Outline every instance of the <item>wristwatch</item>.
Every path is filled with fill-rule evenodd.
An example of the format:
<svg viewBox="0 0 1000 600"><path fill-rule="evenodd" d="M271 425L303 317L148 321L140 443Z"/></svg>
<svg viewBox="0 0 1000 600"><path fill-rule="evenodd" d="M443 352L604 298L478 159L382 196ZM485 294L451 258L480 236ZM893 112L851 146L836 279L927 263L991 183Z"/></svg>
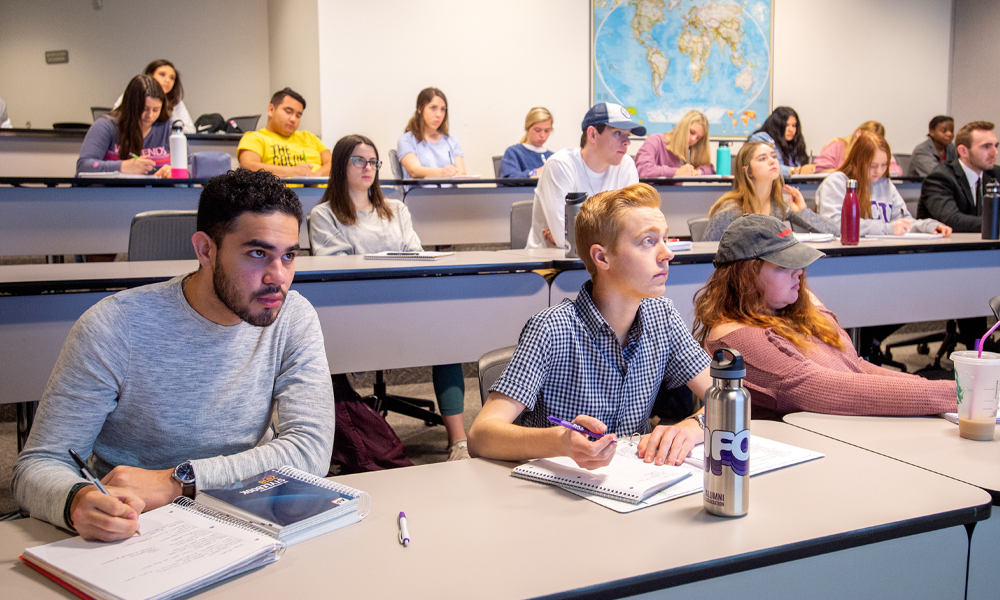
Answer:
<svg viewBox="0 0 1000 600"><path fill-rule="evenodd" d="M182 485L182 495L194 500L196 493L196 480L193 466L190 461L185 461L175 467L172 477Z"/></svg>

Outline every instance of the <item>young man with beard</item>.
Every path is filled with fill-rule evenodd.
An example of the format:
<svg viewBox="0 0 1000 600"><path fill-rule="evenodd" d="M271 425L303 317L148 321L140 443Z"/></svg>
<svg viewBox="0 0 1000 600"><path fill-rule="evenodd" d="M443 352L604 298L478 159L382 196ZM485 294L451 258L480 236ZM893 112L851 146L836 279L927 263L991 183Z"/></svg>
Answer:
<svg viewBox="0 0 1000 600"><path fill-rule="evenodd" d="M68 336L40 403L33 430L15 465L12 487L16 500L34 517L78 531L83 538L110 541L130 537L138 528L138 513L167 504L180 495L194 497L195 490L219 487L287 464L320 476L327 474L334 432L334 408L329 371L318 316L308 301L290 289L303 210L295 194L269 173L240 169L212 179L201 194L193 244L200 264L198 271L166 281L121 292L100 301L79 319ZM68 453L70 448L86 458L111 495L107 496L81 478Z"/></svg>

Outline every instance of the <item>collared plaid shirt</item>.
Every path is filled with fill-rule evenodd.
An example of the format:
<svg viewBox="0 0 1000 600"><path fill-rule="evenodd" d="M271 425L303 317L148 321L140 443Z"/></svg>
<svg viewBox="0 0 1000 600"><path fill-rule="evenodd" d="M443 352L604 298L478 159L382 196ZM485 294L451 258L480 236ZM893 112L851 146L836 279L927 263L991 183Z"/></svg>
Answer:
<svg viewBox="0 0 1000 600"><path fill-rule="evenodd" d="M670 388L683 386L710 365L711 359L692 337L670 299L662 298L643 299L623 350L614 332L594 305L591 295L592 282L583 284L576 302L566 300L533 316L522 330L517 348L510 363L491 389L504 394L526 405L521 424L531 427L546 427L552 425L546 418L551 415L570 421L582 414L596 418L608 426L608 431L620 436L649 432L648 418L662 381Z"/></svg>

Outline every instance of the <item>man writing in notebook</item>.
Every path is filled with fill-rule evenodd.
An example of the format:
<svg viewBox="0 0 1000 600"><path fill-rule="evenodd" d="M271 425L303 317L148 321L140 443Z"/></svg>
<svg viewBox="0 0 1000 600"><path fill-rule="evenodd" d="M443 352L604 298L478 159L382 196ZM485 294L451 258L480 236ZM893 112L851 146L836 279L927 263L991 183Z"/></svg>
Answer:
<svg viewBox="0 0 1000 600"><path fill-rule="evenodd" d="M270 173L240 169L212 179L201 194L193 243L200 266L195 272L166 281L121 292L98 302L79 319L68 336L46 388L26 447L15 462L12 487L16 499L32 516L79 532L84 538L110 541L129 537L136 531L138 513L170 503L175 497L228 484L286 464L323 477L328 471L334 432L334 409L330 376L318 316L307 300L289 289L293 276L302 212L297 196ZM71 448L85 458L110 492L108 497L81 478L67 451Z"/></svg>
<svg viewBox="0 0 1000 600"><path fill-rule="evenodd" d="M532 212L532 221L526 248L563 248L565 241L565 198L569 192L582 192L592 196L602 191L619 189L637 183L639 179L634 160L627 154L631 134L644 136L647 128L632 120L631 114L619 104L601 103L590 108L583 120L580 148L563 148L548 159L535 191Z"/></svg>
<svg viewBox="0 0 1000 600"><path fill-rule="evenodd" d="M671 253L667 247L667 223L659 208L660 194L644 183L602 193L587 199L575 220L575 233L580 255L590 275L575 301L567 300L532 317L525 326L510 364L494 385L468 436L471 455L504 460L518 460L569 455L581 467L592 469L609 464L615 452L615 437L644 434L637 450L644 460L658 464L680 464L694 445L703 441L702 427L691 417L674 426L658 426L650 433L648 418L660 384L674 388L685 384L701 398L712 382L707 369L711 360L692 337L670 300L663 297ZM571 421L597 433L612 433L595 440L567 428L550 426L549 415ZM523 425L513 424L519 416Z"/></svg>
<svg viewBox="0 0 1000 600"><path fill-rule="evenodd" d="M239 143L237 153L240 166L253 170L266 170L280 177L329 177L332 153L317 136L308 131L299 131L298 127L306 105L305 99L298 93L286 87L274 94L268 107L268 119L265 127L259 130L245 133Z"/></svg>

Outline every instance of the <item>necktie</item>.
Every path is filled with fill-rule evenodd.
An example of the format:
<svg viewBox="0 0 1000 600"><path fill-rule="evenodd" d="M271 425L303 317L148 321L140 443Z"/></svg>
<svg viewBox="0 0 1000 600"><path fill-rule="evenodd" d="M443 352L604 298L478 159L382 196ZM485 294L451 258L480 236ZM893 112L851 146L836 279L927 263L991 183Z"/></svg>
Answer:
<svg viewBox="0 0 1000 600"><path fill-rule="evenodd" d="M980 177L977 182L976 189L976 195L975 202L977 207L982 206L982 185L983 177Z"/></svg>

